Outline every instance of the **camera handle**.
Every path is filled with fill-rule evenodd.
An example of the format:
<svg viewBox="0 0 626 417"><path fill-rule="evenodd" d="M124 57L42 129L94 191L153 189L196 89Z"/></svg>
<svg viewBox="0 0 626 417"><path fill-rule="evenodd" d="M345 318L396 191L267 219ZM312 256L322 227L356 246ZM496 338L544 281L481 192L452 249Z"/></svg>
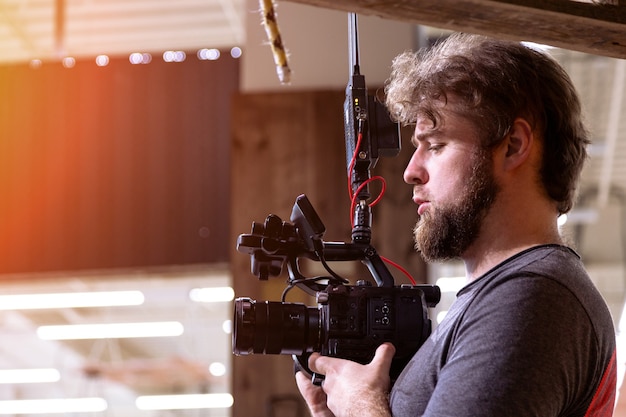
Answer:
<svg viewBox="0 0 626 417"><path fill-rule="evenodd" d="M237 250L251 255L251 273L262 280L266 280L271 276L277 276L282 273L283 265L287 264L289 275L289 284L297 286L310 295L326 289L327 285L306 277L300 272L298 258L306 258L324 263L339 261L360 261L368 268L378 287L394 287L394 277L368 239L354 242L323 242L325 227L306 195L297 196L292 212L291 219L293 223L286 222L274 214L270 214L262 225L253 221L252 234L243 234L238 237ZM326 277L342 283L347 283L340 276Z"/></svg>

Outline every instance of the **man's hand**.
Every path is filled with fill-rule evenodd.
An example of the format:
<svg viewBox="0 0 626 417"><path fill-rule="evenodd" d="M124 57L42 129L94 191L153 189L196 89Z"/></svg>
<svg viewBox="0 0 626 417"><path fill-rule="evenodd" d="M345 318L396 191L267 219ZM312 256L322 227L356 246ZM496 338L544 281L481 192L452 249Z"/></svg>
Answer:
<svg viewBox="0 0 626 417"><path fill-rule="evenodd" d="M296 374L297 385L311 412L314 417L384 417L391 416L388 403L388 393L390 382L389 371L392 359L395 353L395 349L390 343L385 343L378 348L372 361L368 365L363 365L347 360L322 356L316 353L312 354L309 360L309 368L315 372L326 376L321 387L315 386L301 371Z"/></svg>
<svg viewBox="0 0 626 417"><path fill-rule="evenodd" d="M314 385L309 377L300 371L295 374L296 382L301 394L305 400L309 408L312 417L335 417L334 415L327 406L327 396L322 387Z"/></svg>

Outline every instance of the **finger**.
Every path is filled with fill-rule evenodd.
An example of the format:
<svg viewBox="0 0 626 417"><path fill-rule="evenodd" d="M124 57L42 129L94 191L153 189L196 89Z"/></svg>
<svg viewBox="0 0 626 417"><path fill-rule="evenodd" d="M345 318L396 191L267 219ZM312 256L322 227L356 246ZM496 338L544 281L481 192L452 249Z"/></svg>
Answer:
<svg viewBox="0 0 626 417"><path fill-rule="evenodd" d="M316 352L315 352L310 355L310 356L308 360L308 365L310 370L316 373L325 374L319 368L319 364L321 360L322 366L324 361L323 358L325 357Z"/></svg>
<svg viewBox="0 0 626 417"><path fill-rule="evenodd" d="M314 385L311 380L307 375L302 372L297 372L295 376L297 386L300 392L307 402L315 402L323 392L322 388Z"/></svg>
<svg viewBox="0 0 626 417"><path fill-rule="evenodd" d="M393 357L395 354L396 350L393 344L389 342L384 342L386 343L382 343L376 350L375 355L375 357L383 356L381 357L389 357L387 356Z"/></svg>
<svg viewBox="0 0 626 417"><path fill-rule="evenodd" d="M314 353L309 359L309 368L314 372L319 374L326 375L327 373L333 366L332 364L337 362L338 359Z"/></svg>
<svg viewBox="0 0 626 417"><path fill-rule="evenodd" d="M303 393L311 389L315 388L311 382L310 378L307 377L303 372L299 371L295 373L295 377L297 386L301 393Z"/></svg>
<svg viewBox="0 0 626 417"><path fill-rule="evenodd" d="M383 343L376 349L374 358L372 359L371 364L379 369L389 370L391 366L392 361L396 351L394 346L390 343Z"/></svg>
<svg viewBox="0 0 626 417"><path fill-rule="evenodd" d="M322 388L314 385L312 383L308 376L302 372L297 372L295 376L296 380L296 384L300 392L311 412L311 415L318 416L333 416L326 404L327 398Z"/></svg>

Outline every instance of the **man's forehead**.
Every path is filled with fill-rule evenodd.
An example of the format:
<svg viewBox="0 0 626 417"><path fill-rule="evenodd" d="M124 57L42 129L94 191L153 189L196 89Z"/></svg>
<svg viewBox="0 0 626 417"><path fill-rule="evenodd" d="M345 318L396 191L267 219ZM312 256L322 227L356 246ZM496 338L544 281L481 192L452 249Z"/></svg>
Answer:
<svg viewBox="0 0 626 417"><path fill-rule="evenodd" d="M415 125L412 140L417 141L422 141L445 136L451 138L457 137L466 139L470 136L477 136L478 129L473 120L452 106L442 106L437 113L436 117L425 114L418 114Z"/></svg>
<svg viewBox="0 0 626 417"><path fill-rule="evenodd" d="M442 135L442 130L441 125L435 123L428 119L422 119L418 118L415 127L413 134L413 139L419 141L426 140L434 136Z"/></svg>

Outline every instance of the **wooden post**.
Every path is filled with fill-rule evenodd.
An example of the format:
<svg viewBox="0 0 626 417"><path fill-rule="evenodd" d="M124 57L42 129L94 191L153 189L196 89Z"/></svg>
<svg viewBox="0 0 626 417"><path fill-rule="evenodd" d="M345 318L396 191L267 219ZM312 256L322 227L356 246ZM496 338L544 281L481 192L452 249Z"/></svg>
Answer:
<svg viewBox="0 0 626 417"><path fill-rule="evenodd" d="M275 214L288 222L296 196L306 194L326 226L325 241L350 241L350 221L344 134L343 129L343 92L318 92L244 94L234 98L232 133L232 163L231 264L236 297L246 296L259 301L278 301L285 286L286 275L261 282L250 273L250 257L235 250L235 240L239 234L250 233L252 221L263 222L268 214ZM293 361L289 355L258 355L233 357L233 417L252 417L256 416L281 417L302 416L304 408L293 379ZM402 171L411 149L406 146L400 158L380 159L376 168L378 174L389 175L386 195L382 203L374 208L373 243L379 253L403 265L417 274L417 279L423 278L423 263L413 250L411 229L416 217L411 200L411 187L401 182ZM340 269L352 282L368 272L357 263L354 269ZM300 302L313 306L314 301L301 296L303 291L292 290L287 301ZM404 278L399 277L397 283L409 282Z"/></svg>

